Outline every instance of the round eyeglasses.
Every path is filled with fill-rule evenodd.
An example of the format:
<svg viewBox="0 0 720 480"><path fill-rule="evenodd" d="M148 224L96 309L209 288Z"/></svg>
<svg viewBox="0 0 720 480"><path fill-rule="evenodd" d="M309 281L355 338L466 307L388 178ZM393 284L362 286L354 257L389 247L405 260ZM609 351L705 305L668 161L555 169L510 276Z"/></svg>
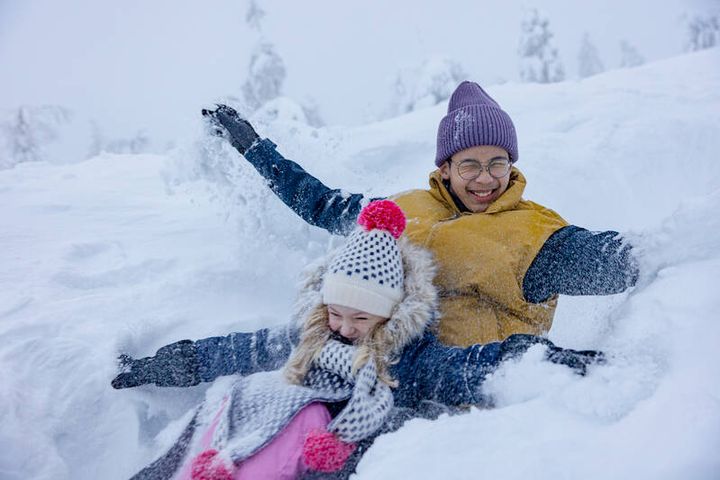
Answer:
<svg viewBox="0 0 720 480"><path fill-rule="evenodd" d="M486 166L475 160L471 159L467 159L457 163L457 168L459 176L465 180L473 180L479 177L485 169L492 178L499 179L505 177L510 171L512 164L508 159L497 159L493 160ZM450 158L448 162L452 163Z"/></svg>

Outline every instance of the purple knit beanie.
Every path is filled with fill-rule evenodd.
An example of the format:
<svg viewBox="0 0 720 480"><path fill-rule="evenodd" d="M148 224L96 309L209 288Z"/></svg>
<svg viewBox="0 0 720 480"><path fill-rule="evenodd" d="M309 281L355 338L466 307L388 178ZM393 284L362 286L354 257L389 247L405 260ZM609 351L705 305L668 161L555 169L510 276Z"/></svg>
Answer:
<svg viewBox="0 0 720 480"><path fill-rule="evenodd" d="M517 140L516 132L512 121L508 114L476 83L464 80L456 89L451 96L448 107L448 113L441 121L438 129L437 142L437 150L435 164L439 167L449 158L459 151L476 146L489 145L501 147L509 153L510 159L513 163L518 160Z"/></svg>

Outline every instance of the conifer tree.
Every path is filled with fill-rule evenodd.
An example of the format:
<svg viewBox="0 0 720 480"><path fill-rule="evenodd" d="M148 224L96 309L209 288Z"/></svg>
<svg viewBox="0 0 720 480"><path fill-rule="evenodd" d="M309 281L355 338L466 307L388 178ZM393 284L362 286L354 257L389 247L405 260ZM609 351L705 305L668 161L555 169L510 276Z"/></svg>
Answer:
<svg viewBox="0 0 720 480"><path fill-rule="evenodd" d="M558 49L554 46L553 35L550 29L549 19L536 9L530 9L522 23L519 50L520 62L520 78L526 82L547 83L563 81L565 77L564 69L559 58Z"/></svg>

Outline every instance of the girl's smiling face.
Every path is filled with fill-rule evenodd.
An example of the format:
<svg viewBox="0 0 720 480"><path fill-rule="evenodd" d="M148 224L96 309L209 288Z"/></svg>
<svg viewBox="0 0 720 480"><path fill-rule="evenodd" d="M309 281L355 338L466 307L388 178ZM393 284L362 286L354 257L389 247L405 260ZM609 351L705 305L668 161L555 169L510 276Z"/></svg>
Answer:
<svg viewBox="0 0 720 480"><path fill-rule="evenodd" d="M377 325L387 320L386 318L359 310L335 304L327 305L329 327L332 331L353 342L363 338Z"/></svg>

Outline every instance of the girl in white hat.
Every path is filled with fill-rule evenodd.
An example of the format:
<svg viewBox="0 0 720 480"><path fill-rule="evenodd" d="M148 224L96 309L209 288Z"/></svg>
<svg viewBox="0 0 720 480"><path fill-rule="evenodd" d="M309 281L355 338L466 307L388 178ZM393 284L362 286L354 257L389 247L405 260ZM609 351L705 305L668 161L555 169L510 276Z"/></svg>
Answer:
<svg viewBox="0 0 720 480"><path fill-rule="evenodd" d="M398 206L387 199L370 203L360 214L357 227L344 245L305 275L294 320L280 331L263 330L250 334L239 333L192 342L183 341L161 348L154 357L135 360L124 356L125 370L112 381L116 389L151 383L163 386L188 386L229 374L243 374L220 402L205 401L174 446L163 456L137 474L134 479L277 479L316 478L327 473L335 478L349 476L363 450L377 434L398 425L398 417L420 415L423 404L440 404L450 407L492 404L481 388L484 380L503 361L525 352L533 344L544 344L548 360L568 365L583 375L588 364L598 359L598 353L559 349L543 338L517 334L502 342L463 348L440 345L433 334L438 298L432 282L435 270L429 253L401 238L406 219Z"/></svg>

